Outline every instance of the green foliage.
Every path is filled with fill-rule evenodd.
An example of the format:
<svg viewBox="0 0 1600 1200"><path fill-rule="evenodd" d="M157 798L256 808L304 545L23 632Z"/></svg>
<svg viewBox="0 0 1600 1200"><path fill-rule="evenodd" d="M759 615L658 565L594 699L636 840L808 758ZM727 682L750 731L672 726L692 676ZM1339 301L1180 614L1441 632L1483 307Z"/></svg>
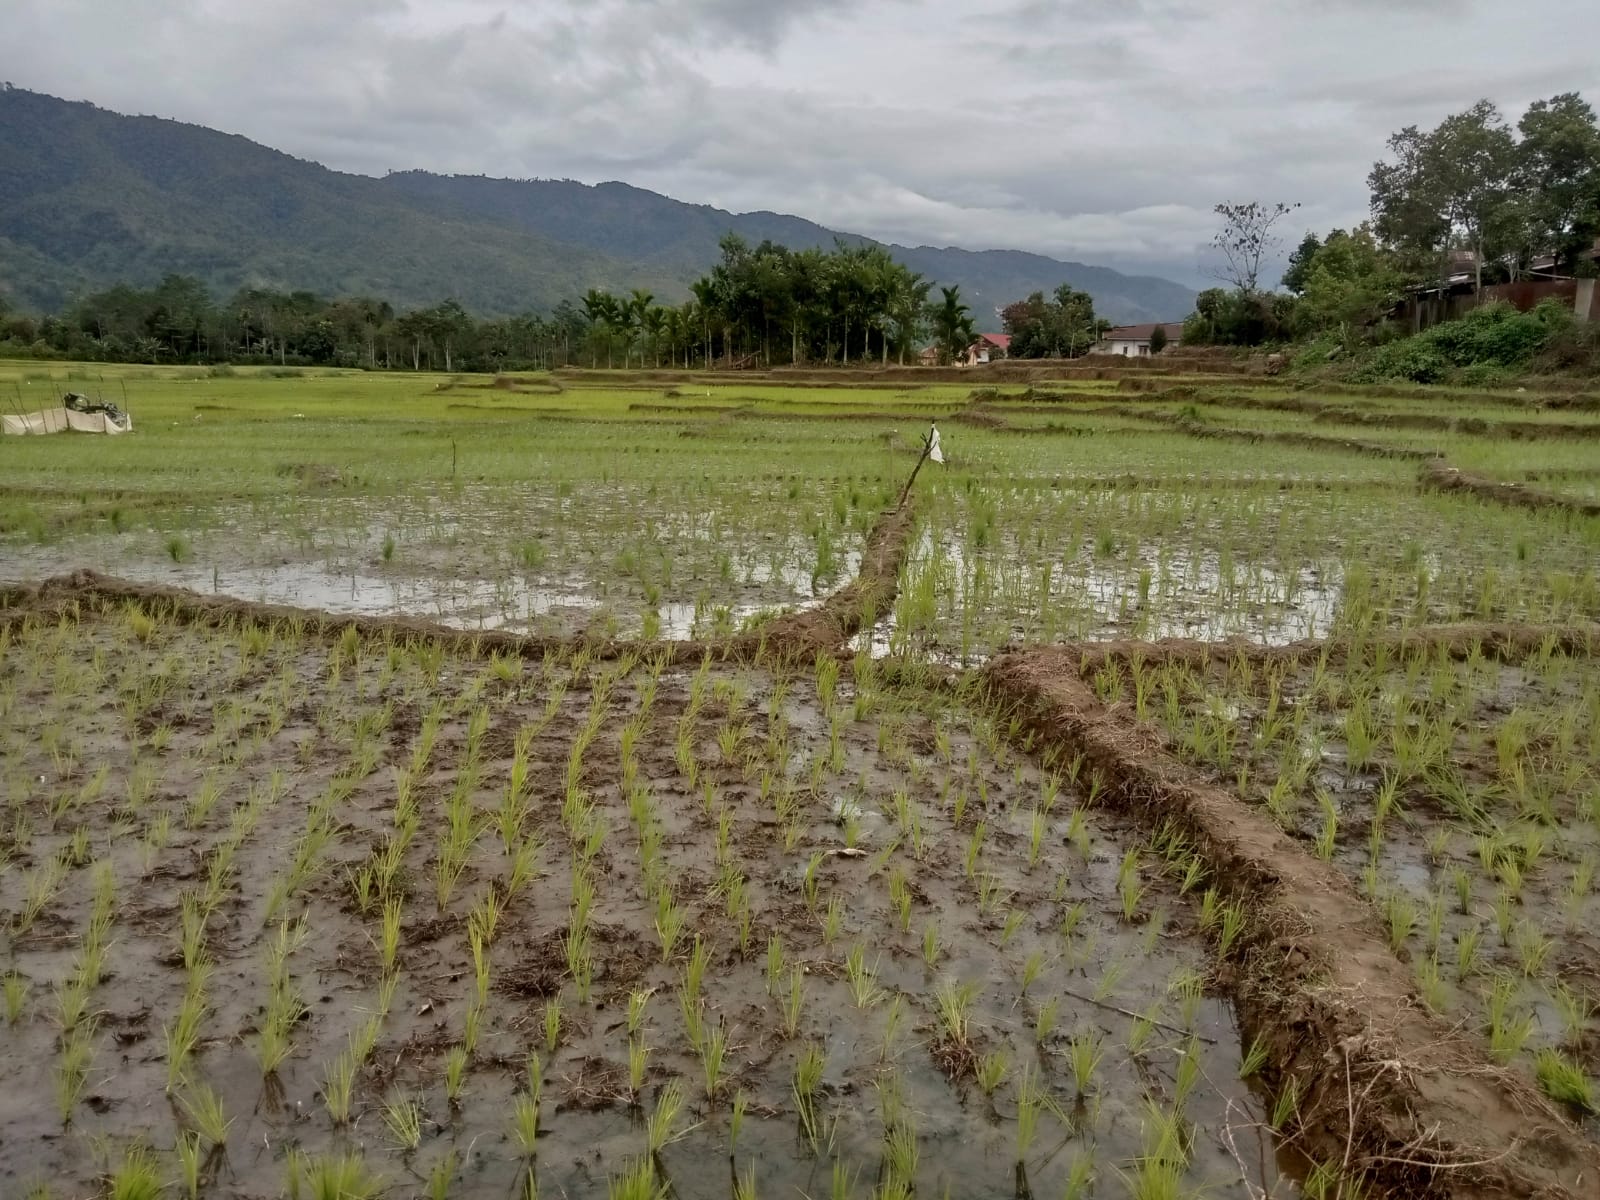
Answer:
<svg viewBox="0 0 1600 1200"><path fill-rule="evenodd" d="M1294 297L1275 293L1250 293L1214 288L1204 291L1197 297L1195 311L1184 323L1182 340L1185 345L1221 345L1254 346L1285 341L1292 337L1295 331L1296 305Z"/></svg>
<svg viewBox="0 0 1600 1200"><path fill-rule="evenodd" d="M1104 323L1096 319L1093 297L1064 283L1048 301L1042 291L1034 292L1025 299L1006 306L1001 313L1003 329L1012 338L1007 355L1015 358L1076 357L1087 352L1103 332Z"/></svg>
<svg viewBox="0 0 1600 1200"><path fill-rule="evenodd" d="M968 306L961 301L959 287L941 287L941 301L931 310L930 318L935 341L940 350L942 360L948 362L968 347L975 338L976 334Z"/></svg>
<svg viewBox="0 0 1600 1200"><path fill-rule="evenodd" d="M1356 372L1356 381L1404 380L1419 383L1435 383L1447 377L1453 370L1467 368L1482 372L1487 369L1526 367L1552 339L1567 331L1574 318L1561 301L1546 300L1527 313L1519 313L1509 304L1495 303L1477 307L1459 320L1438 324L1417 335L1379 348Z"/></svg>
<svg viewBox="0 0 1600 1200"><path fill-rule="evenodd" d="M614 183L591 187L564 180L506 180L400 171L380 179L337 173L232 136L175 121L128 117L17 88L0 90L0 162L20 165L0 178L0 273L13 309L70 309L63 320L0 314L0 341L8 352L98 360L161 361L234 358L375 366L431 358L444 370L591 362L579 297L596 286L654 296L661 306L632 326L635 356L700 347L725 331L672 315L698 296L692 282L713 263L730 231L751 245L783 242L797 255L833 248L838 234L810 222L770 213L730 214ZM959 286L969 294L1003 299L1058 285L1067 268L1041 255L918 248L893 251L909 275ZM1150 320L1183 310L1193 294L1179 284L1073 265L1073 281L1113 305L1118 320ZM776 319L788 288L761 289L765 311L740 311L744 351L753 349L750 333L787 343L790 330ZM883 310L891 344L911 344L923 313L914 299ZM462 309L494 318L444 349L452 292ZM884 330L853 317L848 340L837 322L831 340L859 349L870 327L875 350ZM851 236L849 254L886 260L889 247ZM164 279L165 303L128 305L129 298ZM250 300L207 312L213 295ZM423 318L402 331L397 316L408 311ZM334 303L318 300L316 293L351 297Z"/></svg>
<svg viewBox="0 0 1600 1200"><path fill-rule="evenodd" d="M1308 279L1312 260L1323 244L1316 234L1308 231L1297 248L1289 255L1287 268L1281 280L1282 286L1289 291L1297 294L1303 292Z"/></svg>
<svg viewBox="0 0 1600 1200"><path fill-rule="evenodd" d="M1300 313L1304 326L1318 332L1335 332L1348 347L1367 329L1381 320L1401 298L1404 278L1389 255L1380 248L1369 226L1363 225L1352 231L1334 230L1315 252L1304 269Z"/></svg>

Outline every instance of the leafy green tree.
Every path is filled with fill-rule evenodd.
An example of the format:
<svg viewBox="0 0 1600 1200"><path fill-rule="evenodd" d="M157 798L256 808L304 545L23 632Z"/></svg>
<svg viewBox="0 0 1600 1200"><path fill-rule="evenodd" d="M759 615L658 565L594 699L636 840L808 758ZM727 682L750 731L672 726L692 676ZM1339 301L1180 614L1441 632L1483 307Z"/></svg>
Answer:
<svg viewBox="0 0 1600 1200"><path fill-rule="evenodd" d="M1165 348L1168 342L1165 326L1158 323L1153 328L1149 342L1149 349L1152 356L1159 355Z"/></svg>
<svg viewBox="0 0 1600 1200"><path fill-rule="evenodd" d="M1297 248L1289 255L1287 268L1281 280L1282 286L1289 291L1298 294L1303 292L1309 272L1311 260L1320 248L1321 242L1315 233L1308 231Z"/></svg>
<svg viewBox="0 0 1600 1200"><path fill-rule="evenodd" d="M1292 295L1259 292L1247 293L1234 289L1213 288L1199 293L1195 311L1184 323L1182 339L1185 345L1222 345L1255 346L1289 340L1295 334L1296 304Z"/></svg>
<svg viewBox="0 0 1600 1200"><path fill-rule="evenodd" d="M1352 347L1364 332L1382 320L1400 299L1406 276L1378 243L1369 224L1348 232L1335 228L1311 258L1303 291L1300 309L1311 329L1336 331L1347 347Z"/></svg>
<svg viewBox="0 0 1600 1200"><path fill-rule="evenodd" d="M1075 357L1087 352L1100 335L1101 324L1095 316L1092 296L1063 283L1048 301L1041 291L1005 307L1001 313L1002 327L1012 338L1008 354L1013 357L1030 358L1050 357Z"/></svg>
<svg viewBox="0 0 1600 1200"><path fill-rule="evenodd" d="M1378 236L1398 253L1408 270L1420 277L1443 277L1448 274L1448 254L1452 232L1441 182L1433 168L1428 136L1412 125L1390 136L1386 146L1393 161L1377 161L1368 176L1373 226Z"/></svg>
<svg viewBox="0 0 1600 1200"><path fill-rule="evenodd" d="M1555 253L1557 269L1573 272L1580 266L1579 254L1591 247L1600 231L1600 134L1594 109L1576 93L1565 93L1531 104L1519 122L1520 141L1517 180L1521 191L1527 198L1527 211L1532 232L1542 246Z"/></svg>
<svg viewBox="0 0 1600 1200"><path fill-rule="evenodd" d="M1476 290L1482 291L1484 263L1514 247L1500 244L1515 227L1512 179L1519 155L1515 138L1494 104L1482 99L1467 110L1446 117L1435 129L1423 132L1413 125L1392 136L1388 144L1395 161L1376 163L1369 177L1375 233L1410 256L1415 266L1425 270L1430 262L1442 283L1450 274L1452 248L1459 246L1474 252Z"/></svg>

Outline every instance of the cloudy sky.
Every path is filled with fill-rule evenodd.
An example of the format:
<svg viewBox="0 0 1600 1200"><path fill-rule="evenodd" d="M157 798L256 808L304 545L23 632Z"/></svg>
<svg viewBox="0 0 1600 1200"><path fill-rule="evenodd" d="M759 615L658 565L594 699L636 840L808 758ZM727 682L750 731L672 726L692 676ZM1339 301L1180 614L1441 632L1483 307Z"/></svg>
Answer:
<svg viewBox="0 0 1600 1200"><path fill-rule="evenodd" d="M394 169L624 181L729 210L774 209L894 241L1021 249L1200 281L1215 202L1252 199L1300 201L1295 229L1353 223L1366 212L1365 175L1389 133L1409 123L1428 125L1486 95L1514 117L1530 99L1576 89L1600 103L1600 56L1594 52L1591 0L859 0L8 0L0 75L15 84L124 111L167 116L220 128L343 170L375 174Z"/></svg>

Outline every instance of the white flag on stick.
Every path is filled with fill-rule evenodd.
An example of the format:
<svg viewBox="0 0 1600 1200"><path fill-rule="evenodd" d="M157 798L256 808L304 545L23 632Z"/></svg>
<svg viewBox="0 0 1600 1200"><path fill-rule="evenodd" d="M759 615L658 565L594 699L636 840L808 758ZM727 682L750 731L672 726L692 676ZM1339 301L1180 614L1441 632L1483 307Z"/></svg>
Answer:
<svg viewBox="0 0 1600 1200"><path fill-rule="evenodd" d="M930 435L930 447L928 457L933 461L942 465L945 461L942 453L939 430L933 424Z"/></svg>

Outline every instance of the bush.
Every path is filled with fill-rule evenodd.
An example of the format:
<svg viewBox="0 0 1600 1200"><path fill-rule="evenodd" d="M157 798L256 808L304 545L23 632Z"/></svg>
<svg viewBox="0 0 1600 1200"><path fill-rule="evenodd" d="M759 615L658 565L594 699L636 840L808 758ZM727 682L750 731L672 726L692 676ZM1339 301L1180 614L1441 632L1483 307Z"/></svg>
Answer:
<svg viewBox="0 0 1600 1200"><path fill-rule="evenodd" d="M1579 322L1574 320L1565 328L1555 332L1542 348L1533 365L1533 369L1540 372L1579 371L1600 371L1600 321Z"/></svg>
<svg viewBox="0 0 1600 1200"><path fill-rule="evenodd" d="M1387 380L1402 380L1419 383L1434 383L1442 379L1449 371L1450 364L1438 350L1426 340L1425 334L1378 348L1352 376L1353 382L1369 383Z"/></svg>
<svg viewBox="0 0 1600 1200"><path fill-rule="evenodd" d="M1479 306L1460 319L1436 325L1416 335L1377 348L1352 376L1358 382L1393 380L1434 383L1452 374L1477 387L1503 382L1509 370L1527 367L1554 340L1567 337L1575 322L1571 310L1559 300L1547 299L1525 314L1502 302Z"/></svg>

